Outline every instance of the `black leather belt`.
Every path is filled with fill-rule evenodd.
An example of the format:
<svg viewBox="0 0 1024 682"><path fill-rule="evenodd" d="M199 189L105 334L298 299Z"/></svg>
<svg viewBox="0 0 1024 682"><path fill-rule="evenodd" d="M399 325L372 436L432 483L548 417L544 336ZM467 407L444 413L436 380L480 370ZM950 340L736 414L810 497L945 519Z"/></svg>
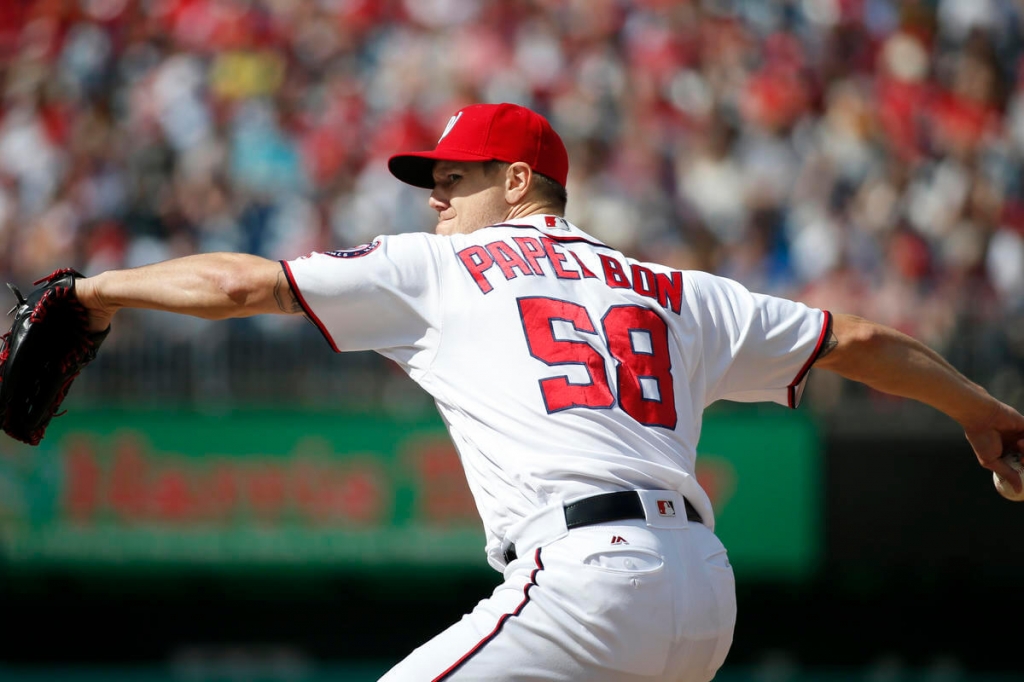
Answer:
<svg viewBox="0 0 1024 682"><path fill-rule="evenodd" d="M593 496L565 505L564 510L567 530L568 529L615 521L633 519L645 519L646 517L639 494L635 491L620 491ZM684 498L687 521L703 523L701 516L689 501ZM515 545L511 544L504 550L503 555L506 565L517 558Z"/></svg>

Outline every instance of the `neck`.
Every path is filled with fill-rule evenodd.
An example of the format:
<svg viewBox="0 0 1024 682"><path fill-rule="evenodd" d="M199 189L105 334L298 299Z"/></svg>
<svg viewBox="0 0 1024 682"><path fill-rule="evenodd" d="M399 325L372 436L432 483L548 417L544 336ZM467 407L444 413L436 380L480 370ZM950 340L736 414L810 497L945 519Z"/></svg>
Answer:
<svg viewBox="0 0 1024 682"><path fill-rule="evenodd" d="M554 215L562 217L562 212L557 210L549 204L537 202L524 202L509 207L504 220L514 220L536 215Z"/></svg>

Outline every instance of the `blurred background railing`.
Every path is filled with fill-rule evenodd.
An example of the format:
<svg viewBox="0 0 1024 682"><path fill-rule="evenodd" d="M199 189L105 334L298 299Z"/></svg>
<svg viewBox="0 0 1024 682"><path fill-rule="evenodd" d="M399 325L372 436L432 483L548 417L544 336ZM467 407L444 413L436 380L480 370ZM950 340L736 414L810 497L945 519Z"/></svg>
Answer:
<svg viewBox="0 0 1024 682"><path fill-rule="evenodd" d="M387 414L423 413L434 410L430 398L390 362L372 352L334 353L314 326L299 318L248 319L213 322L152 312L125 311L115 320L116 332L111 335L94 364L80 376L65 406L126 405L155 408L191 408L208 411L280 405L298 408L378 411ZM836 428L884 432L888 423L899 430L929 432L937 426L950 426L947 417L920 404L878 394L859 384L827 374L812 372L803 409ZM977 326L966 320L957 323L957 331L942 347L942 352L955 366L1003 400L1014 405L1024 405L1024 356L1017 350L1015 320L1007 319L1001 325Z"/></svg>

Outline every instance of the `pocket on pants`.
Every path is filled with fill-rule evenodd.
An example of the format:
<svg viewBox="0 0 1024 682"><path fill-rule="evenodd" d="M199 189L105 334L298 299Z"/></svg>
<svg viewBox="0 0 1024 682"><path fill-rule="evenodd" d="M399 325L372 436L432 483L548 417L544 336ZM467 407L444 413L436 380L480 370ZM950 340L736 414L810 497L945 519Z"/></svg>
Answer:
<svg viewBox="0 0 1024 682"><path fill-rule="evenodd" d="M640 549L607 549L587 555L582 561L585 565L612 572L628 574L634 574L638 577L661 570L665 564L664 559L658 554L652 551Z"/></svg>
<svg viewBox="0 0 1024 682"><path fill-rule="evenodd" d="M595 549L591 543L588 548L578 543L564 558L569 561L548 564L549 573L558 572L557 596L560 607L579 623L575 631L573 646L581 660L587 660L598 669L613 670L632 675L660 675L664 670L675 639L674 613L675 605L664 557L651 549L632 547Z"/></svg>

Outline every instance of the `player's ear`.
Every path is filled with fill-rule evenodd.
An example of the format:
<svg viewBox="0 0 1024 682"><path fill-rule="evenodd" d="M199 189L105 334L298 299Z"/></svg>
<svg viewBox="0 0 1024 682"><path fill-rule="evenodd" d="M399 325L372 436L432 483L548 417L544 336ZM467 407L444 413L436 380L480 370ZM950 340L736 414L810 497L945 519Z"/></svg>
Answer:
<svg viewBox="0 0 1024 682"><path fill-rule="evenodd" d="M516 162L511 164L506 168L505 179L505 200L511 205L518 204L524 199L528 192L532 181L532 170L528 164L524 162Z"/></svg>

